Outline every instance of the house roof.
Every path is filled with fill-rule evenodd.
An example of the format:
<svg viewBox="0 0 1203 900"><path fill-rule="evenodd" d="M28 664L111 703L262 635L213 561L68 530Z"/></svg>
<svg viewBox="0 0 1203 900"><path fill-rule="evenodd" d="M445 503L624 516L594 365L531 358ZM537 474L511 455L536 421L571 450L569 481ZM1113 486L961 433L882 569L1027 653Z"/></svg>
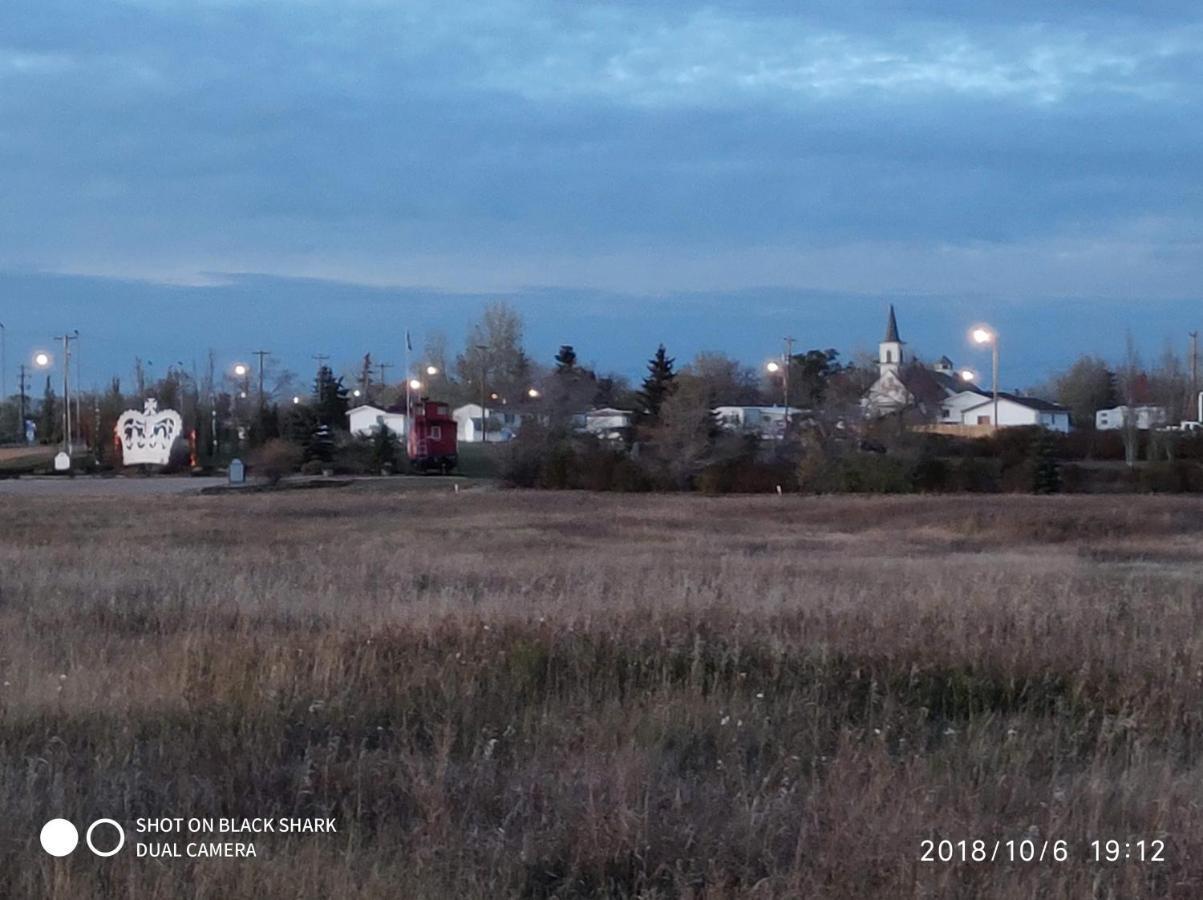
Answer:
<svg viewBox="0 0 1203 900"><path fill-rule="evenodd" d="M589 417L629 416L633 415L633 411L610 408L606 407L587 411L585 415Z"/></svg>
<svg viewBox="0 0 1203 900"><path fill-rule="evenodd" d="M999 392L998 396L1000 401L1005 400L1036 411L1069 413L1069 409L1057 403L1039 398L1023 396L1006 392ZM993 402L993 395L986 392L980 392L983 396L982 402L973 406L967 407L966 410L975 409Z"/></svg>

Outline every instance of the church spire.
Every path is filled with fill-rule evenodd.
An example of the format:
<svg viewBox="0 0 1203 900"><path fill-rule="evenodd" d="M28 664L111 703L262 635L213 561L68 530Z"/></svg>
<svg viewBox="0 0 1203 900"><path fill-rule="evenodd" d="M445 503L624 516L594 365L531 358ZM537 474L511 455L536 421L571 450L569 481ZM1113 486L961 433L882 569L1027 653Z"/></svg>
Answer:
<svg viewBox="0 0 1203 900"><path fill-rule="evenodd" d="M885 338L885 342L890 342L901 343L898 330L894 306L891 304L889 308L889 313L887 330Z"/></svg>
<svg viewBox="0 0 1203 900"><path fill-rule="evenodd" d="M894 307L890 304L886 337L879 345L879 371L882 377L888 374L897 375L903 362L903 343L900 339Z"/></svg>

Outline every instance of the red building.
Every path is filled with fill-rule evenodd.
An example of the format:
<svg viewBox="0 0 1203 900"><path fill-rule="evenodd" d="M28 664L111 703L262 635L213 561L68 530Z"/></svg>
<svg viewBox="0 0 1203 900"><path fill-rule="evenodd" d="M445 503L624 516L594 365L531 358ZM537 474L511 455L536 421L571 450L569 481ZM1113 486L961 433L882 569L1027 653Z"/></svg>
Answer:
<svg viewBox="0 0 1203 900"><path fill-rule="evenodd" d="M447 473L457 466L457 436L456 423L447 404L426 399L414 402L407 441L407 449L410 465L414 470L426 472L435 471Z"/></svg>

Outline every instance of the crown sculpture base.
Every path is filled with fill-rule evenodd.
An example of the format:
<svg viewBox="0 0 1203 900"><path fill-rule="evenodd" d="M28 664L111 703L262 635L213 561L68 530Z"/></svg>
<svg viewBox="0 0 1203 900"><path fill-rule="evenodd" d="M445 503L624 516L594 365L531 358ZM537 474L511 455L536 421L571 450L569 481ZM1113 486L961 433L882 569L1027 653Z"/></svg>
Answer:
<svg viewBox="0 0 1203 900"><path fill-rule="evenodd" d="M183 433L182 417L175 410L158 410L156 399L148 398L143 411L127 410L118 419L114 433L122 446L123 465L166 465L170 462L171 452L176 441Z"/></svg>

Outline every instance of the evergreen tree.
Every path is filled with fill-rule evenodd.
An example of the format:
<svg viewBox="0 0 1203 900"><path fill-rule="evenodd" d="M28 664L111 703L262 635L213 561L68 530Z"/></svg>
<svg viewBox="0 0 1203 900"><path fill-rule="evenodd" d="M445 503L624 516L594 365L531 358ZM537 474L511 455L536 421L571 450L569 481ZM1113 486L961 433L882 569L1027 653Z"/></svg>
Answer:
<svg viewBox="0 0 1203 900"><path fill-rule="evenodd" d="M577 354L571 345L561 345L560 349L555 358L557 374L568 374L576 371Z"/></svg>
<svg viewBox="0 0 1203 900"><path fill-rule="evenodd" d="M318 460L327 464L333 460L336 444L333 431L330 427L321 423L311 435L305 448L305 456L307 460Z"/></svg>
<svg viewBox="0 0 1203 900"><path fill-rule="evenodd" d="M644 379L642 387L638 395L640 418L647 422L654 422L658 420L663 403L672 391L676 375L673 368L675 359L668 357L664 345L660 344L655 354L648 364L649 375Z"/></svg>
<svg viewBox="0 0 1203 900"><path fill-rule="evenodd" d="M319 425L312 407L307 405L292 405L283 418L282 438L300 446L308 446L313 433Z"/></svg>
<svg viewBox="0 0 1203 900"><path fill-rule="evenodd" d="M318 370L314 386L314 410L319 424L330 428L346 430L348 426L346 415L349 407L348 398L348 391L342 382L342 377L336 378L329 366L323 366Z"/></svg>
<svg viewBox="0 0 1203 900"><path fill-rule="evenodd" d="M382 423L372 436L371 441L373 469L378 472L387 468L391 470L397 467L401 446L397 436L392 430Z"/></svg>
<svg viewBox="0 0 1203 900"><path fill-rule="evenodd" d="M1032 477L1032 489L1035 494L1051 494L1061 492L1061 480L1058 462L1055 453L1055 442L1051 432L1042 429L1033 442L1031 453Z"/></svg>

